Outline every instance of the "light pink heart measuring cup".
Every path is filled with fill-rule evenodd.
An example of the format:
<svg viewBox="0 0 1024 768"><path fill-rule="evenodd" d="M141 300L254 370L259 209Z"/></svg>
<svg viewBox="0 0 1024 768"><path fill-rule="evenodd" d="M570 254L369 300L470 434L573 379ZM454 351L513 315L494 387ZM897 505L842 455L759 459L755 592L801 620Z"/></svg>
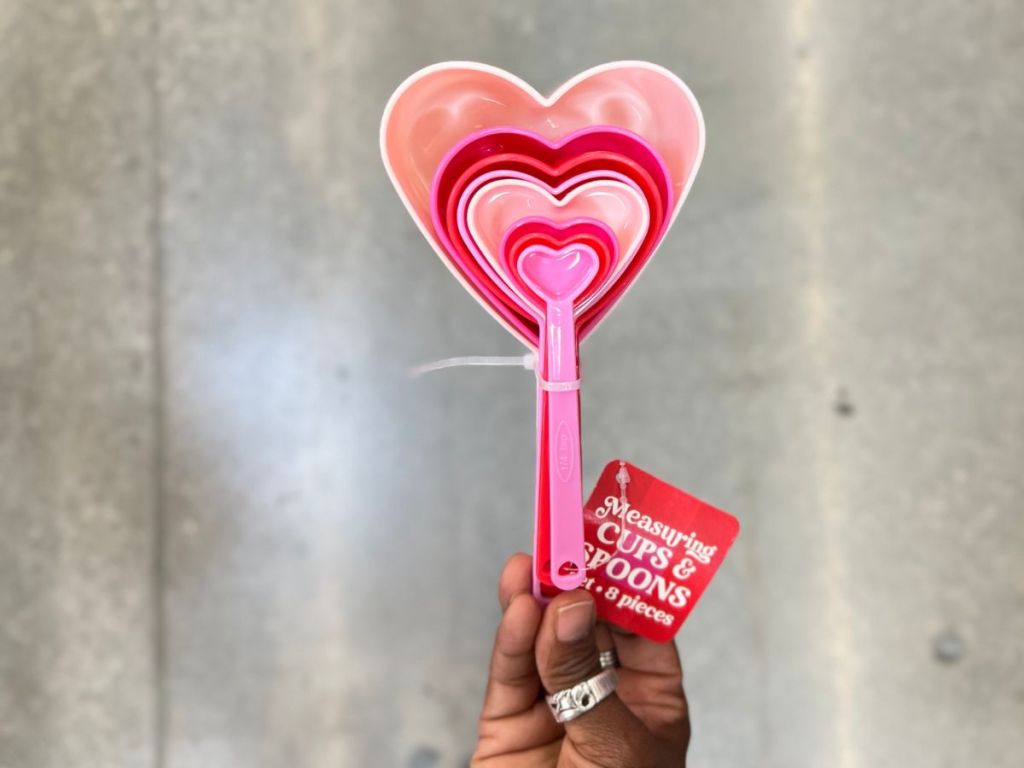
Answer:
<svg viewBox="0 0 1024 768"><path fill-rule="evenodd" d="M508 171L496 171L481 175L467 189L459 201L458 218L460 232L478 261L495 277L505 282L529 310L533 298L506 274L511 266L505 260L503 238L515 227L516 221L511 219L516 210L524 213L522 204L513 209L511 197L518 191L536 187L561 202L567 212L611 224L618 243L617 253L604 281L589 287L576 302L575 313L580 313L601 299L634 257L647 231L649 220L646 201L642 192L632 180L618 173L597 171L580 174L558 188L552 189L525 174ZM587 184L601 184L585 212L573 211L572 204ZM614 193L629 195L626 199L615 199ZM532 215L542 215L538 209Z"/></svg>

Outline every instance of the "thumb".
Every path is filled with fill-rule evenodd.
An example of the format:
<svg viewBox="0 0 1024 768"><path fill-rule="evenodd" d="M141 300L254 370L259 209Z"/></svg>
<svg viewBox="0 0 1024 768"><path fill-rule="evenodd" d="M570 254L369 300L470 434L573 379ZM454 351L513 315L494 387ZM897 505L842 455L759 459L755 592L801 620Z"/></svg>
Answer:
<svg viewBox="0 0 1024 768"><path fill-rule="evenodd" d="M545 689L550 694L569 688L600 673L601 669L596 634L596 612L593 597L583 589L557 595L546 608L537 640L536 650L538 670ZM613 694L577 719L565 723L567 738L562 758L581 758L599 766L642 765L656 764L657 747L654 738L639 719ZM565 750L576 753L567 756Z"/></svg>

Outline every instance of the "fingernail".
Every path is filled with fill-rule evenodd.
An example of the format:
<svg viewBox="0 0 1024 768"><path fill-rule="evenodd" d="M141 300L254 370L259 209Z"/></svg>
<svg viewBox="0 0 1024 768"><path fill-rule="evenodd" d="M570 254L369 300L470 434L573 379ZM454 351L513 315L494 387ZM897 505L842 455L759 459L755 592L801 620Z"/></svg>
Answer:
<svg viewBox="0 0 1024 768"><path fill-rule="evenodd" d="M557 639L562 642L576 642L587 636L593 626L594 610L592 601L581 601L560 608L557 613L555 630Z"/></svg>

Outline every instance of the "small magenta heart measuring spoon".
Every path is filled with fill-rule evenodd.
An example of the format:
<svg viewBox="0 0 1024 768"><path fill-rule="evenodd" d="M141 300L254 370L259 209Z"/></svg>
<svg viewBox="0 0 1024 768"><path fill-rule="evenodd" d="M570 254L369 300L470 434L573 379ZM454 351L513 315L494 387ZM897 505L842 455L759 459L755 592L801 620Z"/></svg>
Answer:
<svg viewBox="0 0 1024 768"><path fill-rule="evenodd" d="M599 268L599 258L593 249L585 245L570 245L557 250L541 244L529 246L521 253L516 266L520 277L545 304L544 317L538 353L539 384L547 391L546 428L543 433L547 435L548 485L550 505L550 576L554 585L565 591L580 586L585 574L584 536L582 506L580 418L578 352L574 302L593 282Z"/></svg>

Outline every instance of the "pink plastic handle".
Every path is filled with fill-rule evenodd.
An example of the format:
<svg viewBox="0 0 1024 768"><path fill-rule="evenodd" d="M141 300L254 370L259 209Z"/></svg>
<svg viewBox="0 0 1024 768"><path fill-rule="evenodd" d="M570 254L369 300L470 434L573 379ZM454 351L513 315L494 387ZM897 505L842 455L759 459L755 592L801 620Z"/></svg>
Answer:
<svg viewBox="0 0 1024 768"><path fill-rule="evenodd" d="M575 389L570 391L549 391L546 429L548 445L551 540L551 582L562 590L573 589L581 585L585 577L584 530L582 504L580 410L579 390ZM566 312L571 312L571 305L550 306L551 314L564 317ZM560 334L563 330L548 320L547 329L549 334ZM570 346L563 343L563 348Z"/></svg>
<svg viewBox="0 0 1024 768"><path fill-rule="evenodd" d="M547 395L547 407L539 427L547 440L547 476L550 523L550 580L558 589L569 590L580 586L585 578L581 470L581 448L579 411L578 350L574 302L591 284L598 272L599 260L594 249L583 245L568 246L556 251L543 244L525 248L516 264L520 277L546 304L540 354L543 364L540 371L542 396Z"/></svg>

